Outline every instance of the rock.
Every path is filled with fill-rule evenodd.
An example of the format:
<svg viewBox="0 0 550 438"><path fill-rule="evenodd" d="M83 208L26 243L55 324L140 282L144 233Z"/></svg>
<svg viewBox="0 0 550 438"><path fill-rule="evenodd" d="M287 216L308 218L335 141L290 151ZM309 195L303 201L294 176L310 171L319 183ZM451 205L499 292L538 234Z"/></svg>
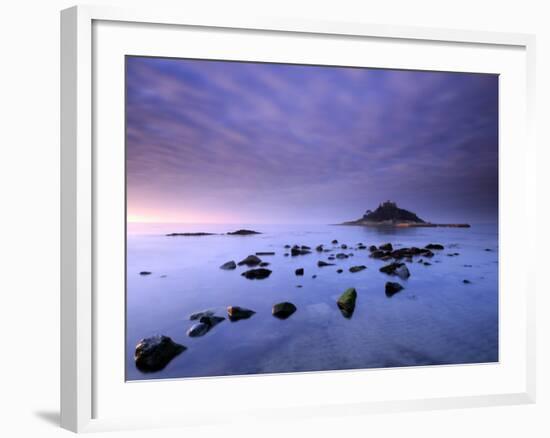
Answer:
<svg viewBox="0 0 550 438"><path fill-rule="evenodd" d="M199 337L204 335L210 330L210 326L207 324L199 322L200 323L195 324L188 329L187 334L190 337Z"/></svg>
<svg viewBox="0 0 550 438"><path fill-rule="evenodd" d="M272 315L280 319L285 319L292 315L292 314L297 310L295 305L289 302L284 302L276 304L275 304L272 309Z"/></svg>
<svg viewBox="0 0 550 438"><path fill-rule="evenodd" d="M141 372L153 372L162 370L172 359L187 349L185 346L173 342L171 338L163 335L158 335L152 337L141 339L136 346L134 357L136 366Z"/></svg>
<svg viewBox="0 0 550 438"><path fill-rule="evenodd" d="M261 233L256 231L245 229L240 229L238 230L233 232L229 232L226 234L231 235L238 235L242 236L247 235L261 234Z"/></svg>
<svg viewBox="0 0 550 438"><path fill-rule="evenodd" d="M335 260L335 256L333 255L332 255L328 257L328 260Z"/></svg>
<svg viewBox="0 0 550 438"><path fill-rule="evenodd" d="M337 271L335 272L339 273L343 273L343 269L337 269Z"/></svg>
<svg viewBox="0 0 550 438"><path fill-rule="evenodd" d="M302 288L304 286L300 285L295 286L298 288Z"/></svg>
<svg viewBox="0 0 550 438"><path fill-rule="evenodd" d="M355 288L349 288L338 298L337 304L343 316L350 319L353 314L355 307L356 303L357 295Z"/></svg>
<svg viewBox="0 0 550 438"><path fill-rule="evenodd" d="M286 249L290 249L291 247L291 246L287 244L283 247Z"/></svg>
<svg viewBox="0 0 550 438"><path fill-rule="evenodd" d="M260 258L255 255L249 255L238 263L239 266L246 265L250 267L259 265L262 261Z"/></svg>
<svg viewBox="0 0 550 438"><path fill-rule="evenodd" d="M225 263L220 266L220 269L227 270L231 270L236 269L237 265L236 265L235 261L232 260Z"/></svg>
<svg viewBox="0 0 550 438"><path fill-rule="evenodd" d="M251 317L251 316L255 314L255 311L241 307L237 306L229 306L227 309L228 316L229 320L233 322L236 321L243 319L247 319Z"/></svg>
<svg viewBox="0 0 550 438"><path fill-rule="evenodd" d="M423 265L426 266L431 266L432 264L428 262L423 262Z"/></svg>
<svg viewBox="0 0 550 438"><path fill-rule="evenodd" d="M383 267L379 269L380 271L389 275L396 275L403 279L409 278L410 274L410 273L407 267L404 263L400 263L396 262L397 263L392 263Z"/></svg>
<svg viewBox="0 0 550 438"><path fill-rule="evenodd" d="M434 253L428 250L427 252L423 253L423 256L428 258L432 258L434 255Z"/></svg>
<svg viewBox="0 0 550 438"><path fill-rule="evenodd" d="M371 245L370 247L369 245L369 251L372 252L377 251L378 249L375 245Z"/></svg>
<svg viewBox="0 0 550 438"><path fill-rule="evenodd" d="M386 296L390 297L392 296L403 289L403 287L401 284L393 282L387 282L385 285L385 292Z"/></svg>
<svg viewBox="0 0 550 438"><path fill-rule="evenodd" d="M289 253L285 253L284 256L287 257L289 256Z"/></svg>
<svg viewBox="0 0 550 438"><path fill-rule="evenodd" d="M470 264L465 264L462 266L471 268L473 266Z"/></svg>
<svg viewBox="0 0 550 438"><path fill-rule="evenodd" d="M317 278L317 275L312 275L312 279L313 279Z"/></svg>
<svg viewBox="0 0 550 438"><path fill-rule="evenodd" d="M367 268L365 267L367 266L361 265L357 266L353 266L349 268L349 272L354 273L359 272Z"/></svg>
<svg viewBox="0 0 550 438"><path fill-rule="evenodd" d="M310 251L311 249L309 246L303 245L301 247L302 250L306 250Z"/></svg>
<svg viewBox="0 0 550 438"><path fill-rule="evenodd" d="M355 255L352 253L348 253L348 255L347 253L348 257L351 257Z"/></svg>
<svg viewBox="0 0 550 438"><path fill-rule="evenodd" d="M341 249L346 249L349 247L345 244L342 244L341 247Z"/></svg>
<svg viewBox="0 0 550 438"><path fill-rule="evenodd" d="M367 248L367 247L361 244L362 245L358 245L356 249L359 250L366 250Z"/></svg>
<svg viewBox="0 0 550 438"><path fill-rule="evenodd" d="M203 311L197 312L192 314L189 316L189 320L200 320L202 317L207 316L213 316L215 312L211 310L205 310Z"/></svg>
<svg viewBox="0 0 550 438"><path fill-rule="evenodd" d="M322 243L320 246L319 244L316 248L316 251L319 252L323 252L324 249Z"/></svg>
<svg viewBox="0 0 550 438"><path fill-rule="evenodd" d="M338 244L338 240L334 239L334 241L333 239L331 243L334 244Z"/></svg>
<svg viewBox="0 0 550 438"><path fill-rule="evenodd" d="M167 237L175 237L182 236L187 237L206 236L215 235L215 233L199 232L191 232L189 233L174 233L166 234Z"/></svg>
<svg viewBox="0 0 550 438"><path fill-rule="evenodd" d="M431 250L443 250L444 248L444 246L440 244L435 244L431 243L427 245L426 244L425 248Z"/></svg>
<svg viewBox="0 0 550 438"><path fill-rule="evenodd" d="M318 261L317 266L319 267L334 266L334 263L330 263L322 261Z"/></svg>
<svg viewBox="0 0 550 438"><path fill-rule="evenodd" d="M370 257L373 258L377 259L381 259L384 257L391 257L390 253L384 251L378 250L376 250L371 252Z"/></svg>
<svg viewBox="0 0 550 438"><path fill-rule="evenodd" d="M347 259L349 256L346 254L342 253L338 253L337 255L336 253L336 258L341 259Z"/></svg>
<svg viewBox="0 0 550 438"><path fill-rule="evenodd" d="M471 281L470 281L466 279L464 279L463 282L465 284L471 284Z"/></svg>
<svg viewBox="0 0 550 438"><path fill-rule="evenodd" d="M304 274L304 268L299 268L295 270L295 275L299 276L303 276Z"/></svg>
<svg viewBox="0 0 550 438"><path fill-rule="evenodd" d="M138 274L144 276L151 275L152 273L153 272L146 271L142 271Z"/></svg>
<svg viewBox="0 0 550 438"><path fill-rule="evenodd" d="M293 247L292 249L291 247L291 256L296 256L310 254L311 252L310 250L302 248L297 247Z"/></svg>
<svg viewBox="0 0 550 438"><path fill-rule="evenodd" d="M423 259L420 259L416 262L419 263L423 263Z"/></svg>
<svg viewBox="0 0 550 438"><path fill-rule="evenodd" d="M393 251L393 247L391 243L387 243L379 246L379 249L385 251Z"/></svg>
<svg viewBox="0 0 550 438"><path fill-rule="evenodd" d="M256 252L255 254L258 256L270 256L275 255L275 252L271 252L267 251L268 252Z"/></svg>
<svg viewBox="0 0 550 438"><path fill-rule="evenodd" d="M484 251L491 252L492 250L493 249L487 248L485 248Z"/></svg>
<svg viewBox="0 0 550 438"><path fill-rule="evenodd" d="M241 275L248 279L264 279L268 277L272 272L271 270L264 268L256 268L258 269L254 269L243 272Z"/></svg>
<svg viewBox="0 0 550 438"><path fill-rule="evenodd" d="M224 317L211 315L204 315L199 318L199 323L195 324L186 332L189 337L197 337L205 335L208 331L221 322L226 319Z"/></svg>
<svg viewBox="0 0 550 438"><path fill-rule="evenodd" d="M270 263L268 262L262 262L258 265L261 267L265 267L270 265Z"/></svg>

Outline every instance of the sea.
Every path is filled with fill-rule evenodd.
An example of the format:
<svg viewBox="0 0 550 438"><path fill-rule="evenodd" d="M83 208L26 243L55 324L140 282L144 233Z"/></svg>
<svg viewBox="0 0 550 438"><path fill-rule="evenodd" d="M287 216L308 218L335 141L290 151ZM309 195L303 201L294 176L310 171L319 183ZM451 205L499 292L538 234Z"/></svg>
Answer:
<svg viewBox="0 0 550 438"><path fill-rule="evenodd" d="M129 223L127 230L126 326L126 380L137 380L400 367L490 363L499 361L498 224L472 224L471 228L403 228L321 225L199 224L175 224ZM369 250L356 250L357 244L378 245L389 242L396 248L438 243L445 246L425 265L416 260L406 263L411 275L405 280L382 273L379 269L390 262L369 258ZM143 373L134 364L135 346L140 340L158 334L167 336L188 348L159 372ZM272 273L267 279L251 280L241 275L249 267L241 266L234 270L221 270L220 265L231 260L237 262L256 252L272 252L276 255L260 256ZM209 309L226 319L201 337L190 338L185 332L197 321L189 321L190 314ZM345 318L336 305L339 295L352 286L357 292L356 308L351 318ZM272 305L286 300L298 308L288 319L281 320L272 316ZM256 311L251 318L234 322L227 319L227 306L240 306ZM312 248L312 254L291 257L284 245L306 245ZM318 267L317 262L339 252L354 255L334 262L336 266ZM405 288L389 298L385 293L386 281L398 282ZM203 236L166 236L175 232L208 232L221 234ZM257 230L262 234L238 236L224 234L239 229ZM365 265L367 269L354 273L349 272L350 266ZM314 248L321 244L334 251L319 253ZM304 268L304 276L294 275L297 268ZM152 275L139 275L148 270ZM339 249L345 243L349 249Z"/></svg>

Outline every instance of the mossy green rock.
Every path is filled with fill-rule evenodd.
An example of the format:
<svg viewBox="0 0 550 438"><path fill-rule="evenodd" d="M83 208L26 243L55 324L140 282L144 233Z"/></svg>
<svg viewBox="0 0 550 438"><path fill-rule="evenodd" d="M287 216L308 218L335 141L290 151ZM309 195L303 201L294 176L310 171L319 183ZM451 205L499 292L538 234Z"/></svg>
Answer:
<svg viewBox="0 0 550 438"><path fill-rule="evenodd" d="M342 313L346 318L350 318L354 311L357 297L357 293L355 288L349 288L338 298L337 304L339 308Z"/></svg>

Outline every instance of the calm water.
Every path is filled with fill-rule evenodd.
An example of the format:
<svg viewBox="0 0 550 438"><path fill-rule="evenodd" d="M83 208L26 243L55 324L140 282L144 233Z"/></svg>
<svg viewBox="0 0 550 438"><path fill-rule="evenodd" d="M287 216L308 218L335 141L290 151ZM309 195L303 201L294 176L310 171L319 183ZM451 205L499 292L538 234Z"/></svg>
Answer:
<svg viewBox="0 0 550 438"><path fill-rule="evenodd" d="M435 228L386 229L345 226L201 225L129 224L127 247L127 331L126 360L128 380L367 368L493 362L498 360L498 241L496 225L474 225L469 229ZM411 275L406 281L381 273L378 269L389 262L371 259L368 250L352 251L355 255L345 260L335 260L336 266L317 268L317 260L326 260L330 253L316 253L294 257L284 257L284 244L315 246L322 243L329 249L334 238L353 247L360 242L368 245L390 242L395 246L424 246L429 243L442 243L446 248L430 260L431 266L407 262ZM189 348L159 372L145 375L135 368L133 358L135 345L141 339L156 334L164 334ZM211 308L224 317L228 304L254 309L256 314L249 319L236 322L224 321L202 337L190 338L185 333L194 322L187 320L191 313ZM248 280L240 275L247 267L225 272L218 267L228 260L238 261L258 251L275 251L277 255L261 257L273 272L269 278L262 280ZM345 319L335 305L339 295L350 287L355 287L359 296L352 319ZM166 237L167 232L226 232L246 228L262 231L262 235L240 236ZM289 300L299 309L287 320L276 319L271 314L272 304ZM384 287L386 281L397 281L406 286L404 290L390 298L386 297ZM358 273L349 273L347 267L365 264L367 269ZM306 268L304 277L295 277L294 270L301 267ZM140 276L139 271L152 271L151 276ZM461 254L452 258L446 255L455 251ZM344 268L342 275L335 272L338 268Z"/></svg>

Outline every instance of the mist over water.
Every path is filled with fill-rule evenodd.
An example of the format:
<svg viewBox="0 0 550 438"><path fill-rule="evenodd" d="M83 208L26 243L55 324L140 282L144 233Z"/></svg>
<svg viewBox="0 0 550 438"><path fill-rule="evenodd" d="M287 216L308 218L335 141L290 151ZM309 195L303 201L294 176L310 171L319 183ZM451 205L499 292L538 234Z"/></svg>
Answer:
<svg viewBox="0 0 550 438"><path fill-rule="evenodd" d="M498 360L498 228L495 224L473 224L471 228L388 228L318 225L287 225L222 224L210 225L168 224L128 224L127 255L127 327L126 364L128 380L390 367L494 362ZM357 244L377 245L390 241L395 248L440 243L446 247L429 260L431 267L418 263L419 256L407 265L411 275L407 281L378 272L381 266L390 263L370 258L368 250L354 250ZM145 374L135 368L133 357L136 344L140 339L161 333L189 348L175 358L161 372ZM189 320L189 314L210 308L225 317L228 305L247 307L257 312L251 319L232 322L226 319L202 337L190 338L185 333L194 322ZM275 256L260 256L273 272L269 278L262 280L249 280L240 275L247 267L243 266L231 271L220 270L219 266L230 260L237 262L259 251L275 251ZM351 249L286 258L284 245L307 245L313 248L321 243L330 249L333 238L348 245ZM352 318L344 318L336 305L336 300L349 286L357 289L358 298ZM196 237L166 237L171 232L208 232L223 233L241 228L257 230L263 234L246 236L217 235ZM275 319L271 314L272 304L290 300L298 310L286 320ZM337 252L354 253L354 257L333 261L337 265L319 268L316 263ZM397 281L406 288L389 299L384 293L385 281ZM366 265L367 269L357 273L349 273L348 268L355 265ZM299 278L294 272L298 268L305 268L305 275ZM139 271L152 271L150 276L140 276Z"/></svg>

